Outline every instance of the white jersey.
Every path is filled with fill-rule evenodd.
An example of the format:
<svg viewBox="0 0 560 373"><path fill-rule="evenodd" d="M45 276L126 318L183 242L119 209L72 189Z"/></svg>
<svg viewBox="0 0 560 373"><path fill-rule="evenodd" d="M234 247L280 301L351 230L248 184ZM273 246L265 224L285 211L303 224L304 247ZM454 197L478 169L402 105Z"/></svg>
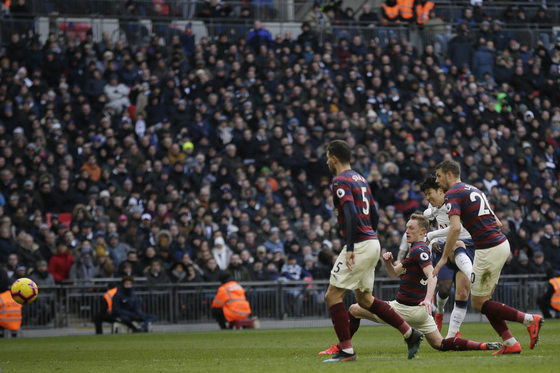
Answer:
<svg viewBox="0 0 560 373"><path fill-rule="evenodd" d="M446 240L450 225L450 220L446 210L442 207L443 208L437 208L429 204L428 208L424 212L424 216L428 218L431 221L436 220L438 229L434 231L427 233L427 237L430 242L436 240L441 247ZM461 224L461 231L459 235L458 240L473 240L470 234Z"/></svg>

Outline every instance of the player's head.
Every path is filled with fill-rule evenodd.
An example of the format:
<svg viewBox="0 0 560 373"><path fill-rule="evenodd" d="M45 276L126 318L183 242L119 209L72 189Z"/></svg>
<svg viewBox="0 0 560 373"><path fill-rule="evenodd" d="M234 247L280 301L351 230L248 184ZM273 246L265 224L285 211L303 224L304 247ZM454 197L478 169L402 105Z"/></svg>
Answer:
<svg viewBox="0 0 560 373"><path fill-rule="evenodd" d="M425 195L427 200L432 206L439 207L443 204L445 196L443 190L440 186L436 181L436 177L434 174L430 174L420 185L420 188Z"/></svg>
<svg viewBox="0 0 560 373"><path fill-rule="evenodd" d="M445 192L454 184L460 179L461 169L459 163L451 160L445 160L436 166L436 181Z"/></svg>
<svg viewBox="0 0 560 373"><path fill-rule="evenodd" d="M421 214L412 214L406 226L407 228L406 232L407 242L412 243L420 241L423 241L423 239L429 226L429 220Z"/></svg>
<svg viewBox="0 0 560 373"><path fill-rule="evenodd" d="M348 143L344 141L340 140L335 140L330 142L327 148L327 164L331 173L337 176L337 165L349 165L351 158L351 149Z"/></svg>

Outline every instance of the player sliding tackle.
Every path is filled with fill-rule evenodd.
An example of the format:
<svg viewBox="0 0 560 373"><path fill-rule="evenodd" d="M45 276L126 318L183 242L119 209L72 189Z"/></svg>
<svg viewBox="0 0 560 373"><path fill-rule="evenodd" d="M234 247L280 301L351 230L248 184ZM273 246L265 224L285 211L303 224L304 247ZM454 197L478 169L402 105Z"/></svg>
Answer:
<svg viewBox="0 0 560 373"><path fill-rule="evenodd" d="M490 207L485 195L475 187L461 182L460 177L461 172L459 163L447 160L436 166L436 181L445 192L445 207L450 219L450 227L441 259L433 271L433 276L437 276L441 269L447 262L461 231L461 221L473 239L476 252L471 279L471 300L474 309L486 315L492 326L504 342L502 348L494 354L517 354L521 352L521 347L508 328L506 321L512 321L524 324L527 328L531 339L529 348L533 349L537 344L542 323L542 316L523 313L504 304L492 300L492 295L499 280L500 273L510 253L510 246L506 237L500 230L501 224Z"/></svg>
<svg viewBox="0 0 560 373"><path fill-rule="evenodd" d="M374 314L380 319L399 330L403 335L408 346L408 359L413 358L416 353L423 338L423 334L412 328L386 303L372 296L375 267L379 259L380 247L376 233L379 217L367 180L350 168L351 149L348 143L336 139L327 146L327 163L330 171L336 176L333 181L334 202L339 224L346 243L331 271L330 283L325 298L339 343L330 349L331 354L337 354L324 362L338 362L355 360L356 356L351 341L351 337L359 325L359 319L352 318L342 301L347 290L354 290L359 305Z"/></svg>
<svg viewBox="0 0 560 373"><path fill-rule="evenodd" d="M425 334L426 339L433 348L441 351L476 350L500 350L501 343L481 343L459 338L450 338L444 339L439 332L436 324L432 316L432 305L431 301L437 281L433 274L430 250L424 242L424 236L429 225L428 219L421 214L413 214L407 224L406 237L411 246L410 252L401 264L392 265L393 255L389 252L384 254L383 258L389 277L394 278L400 277L400 286L396 301L387 302L389 306L401 316L409 325ZM350 314L357 319L363 318L380 323L385 323L377 316L355 304L350 307Z"/></svg>
<svg viewBox="0 0 560 373"><path fill-rule="evenodd" d="M465 228L461 226L461 231L449 257L450 261L439 272L438 279L439 291L437 297L437 309L435 319L439 331L441 331L445 304L447 302L454 278L456 291L454 308L451 315L447 338L459 336L459 331L466 314L470 289L470 281L474 256L474 245L471 236ZM430 205L423 213L430 220L436 220L438 229L427 233L427 240L428 246L432 246L434 264L438 263L441 257L441 251L439 247L444 247L446 238L449 231L450 223L444 204L445 194L436 182L436 175L430 175L420 186Z"/></svg>

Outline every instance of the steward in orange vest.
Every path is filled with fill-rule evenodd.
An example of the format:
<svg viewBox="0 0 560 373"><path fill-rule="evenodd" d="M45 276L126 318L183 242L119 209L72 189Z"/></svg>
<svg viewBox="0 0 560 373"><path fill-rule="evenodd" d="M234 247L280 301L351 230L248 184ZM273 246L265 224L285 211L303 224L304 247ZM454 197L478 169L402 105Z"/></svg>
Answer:
<svg viewBox="0 0 560 373"><path fill-rule="evenodd" d="M425 0L420 0L416 6L416 20L418 25L422 25L426 23L426 22L429 18L429 14L432 9L433 9L435 5L433 2Z"/></svg>
<svg viewBox="0 0 560 373"><path fill-rule="evenodd" d="M396 0L386 0L386 2L381 5L382 9L382 19L383 25L386 25L394 23L400 23L399 6Z"/></svg>
<svg viewBox="0 0 560 373"><path fill-rule="evenodd" d="M412 20L414 16L414 0L397 0L397 1L399 8L399 13L401 17L404 21L412 21Z"/></svg>
<svg viewBox="0 0 560 373"><path fill-rule="evenodd" d="M555 310L560 315L560 277L556 277L554 278L550 278L546 293L544 295L537 298L537 302L543 314L544 318L552 318L550 311L551 308Z"/></svg>
<svg viewBox="0 0 560 373"><path fill-rule="evenodd" d="M116 321L114 316L112 315L113 303L113 298L117 292L119 288L115 287L105 293L101 302L101 311L95 315L94 320L96 330L96 334L103 334L102 327L102 323L105 322L113 323Z"/></svg>
<svg viewBox="0 0 560 373"><path fill-rule="evenodd" d="M12 331L12 336L18 336L15 332L21 328L22 322L22 306L13 300L11 293L12 292L8 290L0 294L0 332L3 337L3 330L6 329Z"/></svg>
<svg viewBox="0 0 560 373"><path fill-rule="evenodd" d="M250 305L245 296L245 290L226 273L221 275L220 280L223 285L221 285L212 303L212 314L219 324L221 329L226 329L225 321L229 322L247 319L251 313Z"/></svg>

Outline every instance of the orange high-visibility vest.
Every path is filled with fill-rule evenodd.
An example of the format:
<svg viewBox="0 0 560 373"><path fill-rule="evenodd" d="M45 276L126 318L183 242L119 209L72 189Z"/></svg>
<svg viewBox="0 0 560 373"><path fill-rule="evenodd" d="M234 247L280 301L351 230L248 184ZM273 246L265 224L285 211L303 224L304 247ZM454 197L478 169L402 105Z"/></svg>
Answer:
<svg viewBox="0 0 560 373"><path fill-rule="evenodd" d="M397 0L397 3L399 7L399 10L400 14L403 19L411 19L414 15L413 4L414 6L414 0Z"/></svg>
<svg viewBox="0 0 560 373"><path fill-rule="evenodd" d="M113 299L113 298L117 291L117 290L116 286L115 288L108 290L104 295L104 299L106 300L107 304L107 313L112 313Z"/></svg>
<svg viewBox="0 0 560 373"><path fill-rule="evenodd" d="M251 313L251 309L249 303L246 299L245 294L245 290L235 281L230 281L220 286L220 287L212 303L212 308L222 308L226 319L228 322L247 319Z"/></svg>
<svg viewBox="0 0 560 373"><path fill-rule="evenodd" d="M560 277L556 277L549 280L549 281L554 288L554 293L551 298L551 305L555 310L560 311Z"/></svg>
<svg viewBox="0 0 560 373"><path fill-rule="evenodd" d="M22 324L22 311L21 313L22 306L13 300L12 296L10 291L6 291L0 294L0 327L4 328L9 330L16 331L20 329Z"/></svg>
<svg viewBox="0 0 560 373"><path fill-rule="evenodd" d="M390 19L387 19L383 18L383 23L386 24L389 22L399 22L398 18L399 14L399 5L396 5L392 7L387 6L385 3L381 4L385 12L385 15Z"/></svg>
<svg viewBox="0 0 560 373"><path fill-rule="evenodd" d="M425 24L428 19L429 19L429 15L430 11L434 8L435 4L431 1L427 1L424 5L420 4L416 6L416 10L417 22L419 24Z"/></svg>

